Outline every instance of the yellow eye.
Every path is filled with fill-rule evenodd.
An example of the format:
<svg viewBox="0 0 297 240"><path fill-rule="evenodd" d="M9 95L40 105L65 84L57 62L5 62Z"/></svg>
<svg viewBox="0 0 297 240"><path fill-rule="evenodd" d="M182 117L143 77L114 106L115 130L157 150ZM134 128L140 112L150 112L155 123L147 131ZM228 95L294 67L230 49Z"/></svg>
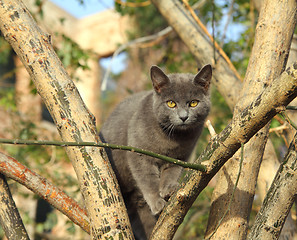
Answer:
<svg viewBox="0 0 297 240"><path fill-rule="evenodd" d="M198 100L192 100L189 105L191 106L189 107L196 107L198 104L199 103Z"/></svg>
<svg viewBox="0 0 297 240"><path fill-rule="evenodd" d="M167 102L167 106L171 108L172 108L176 107L176 103L174 101L170 100L168 101Z"/></svg>

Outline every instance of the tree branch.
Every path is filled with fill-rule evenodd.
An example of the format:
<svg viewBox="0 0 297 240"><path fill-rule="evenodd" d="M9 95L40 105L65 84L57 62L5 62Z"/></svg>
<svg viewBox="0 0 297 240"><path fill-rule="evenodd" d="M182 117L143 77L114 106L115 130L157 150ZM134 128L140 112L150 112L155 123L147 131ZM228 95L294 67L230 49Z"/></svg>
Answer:
<svg viewBox="0 0 297 240"><path fill-rule="evenodd" d="M13 199L7 183L6 179L4 175L0 174L0 222L3 229L7 238L12 240L14 239L27 240L30 238L29 237L23 223L17 208Z"/></svg>
<svg viewBox="0 0 297 240"><path fill-rule="evenodd" d="M63 147L74 146L78 146L85 147L83 146L102 147L114 149L117 149L134 152L157 158L161 160L181 166L184 168L188 168L200 171L206 172L206 167L203 165L199 164L195 164L186 162L166 156L142 149L134 147L128 146L118 145L106 143L84 142L71 142L49 141L26 140L14 139L4 139L0 138L0 143L19 145L44 145L59 146Z"/></svg>
<svg viewBox="0 0 297 240"><path fill-rule="evenodd" d="M64 192L58 188L36 173L32 171L22 164L15 159L4 154L0 153L0 173L10 178L23 185L42 198L52 205L54 207L65 215L73 222L82 228L86 232L90 233L90 229L88 217L86 211L80 207L76 201L75 201Z"/></svg>
<svg viewBox="0 0 297 240"><path fill-rule="evenodd" d="M262 92L264 88L268 85L284 71L290 47L293 34L296 24L296 0L276 1L265 0L265 6L261 10L256 29L255 41L253 47L239 100L234 111L234 116L243 111L251 102L256 97ZM268 124L265 128L261 129L245 147L245 163L242 172L242 178L238 185L232 206L226 221L220 226L220 230L215 234L214 238L225 238L244 239L247 235L249 218L255 191L256 184L258 179L258 174L263 157L265 146L268 138L269 128ZM205 236L210 235L220 219L222 213L217 212L227 205L232 191L228 186L236 181L237 169L237 159L241 157L236 153L232 160L227 163L224 167L224 172L219 173L219 180L214 189L207 230ZM277 49L278 54L275 54L275 49Z"/></svg>
<svg viewBox="0 0 297 240"><path fill-rule="evenodd" d="M239 180L241 173L242 167L244 156L244 143L241 143L241 157L239 163L239 167L237 176L232 192L227 208L222 217L219 221L217 225L212 233L209 237L205 238L206 240L210 240L214 235L218 229L220 225L229 211L230 211L232 201L234 200L234 195L238 185Z"/></svg>
<svg viewBox="0 0 297 240"><path fill-rule="evenodd" d="M254 224L248 236L248 240L265 239L278 239L286 219L295 200L296 195L297 191L297 151L296 147L297 143L297 134L296 134L284 159L278 170L276 175L258 213Z"/></svg>

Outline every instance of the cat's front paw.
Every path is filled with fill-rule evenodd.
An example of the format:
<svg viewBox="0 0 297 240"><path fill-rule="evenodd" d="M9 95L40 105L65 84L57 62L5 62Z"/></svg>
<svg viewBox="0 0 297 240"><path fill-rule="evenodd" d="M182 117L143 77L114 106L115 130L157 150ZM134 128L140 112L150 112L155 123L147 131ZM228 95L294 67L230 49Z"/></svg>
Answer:
<svg viewBox="0 0 297 240"><path fill-rule="evenodd" d="M160 198L159 198L155 201L150 205L149 205L154 216L155 215L156 215L160 213L164 207L166 203L166 201L164 199Z"/></svg>
<svg viewBox="0 0 297 240"><path fill-rule="evenodd" d="M178 183L171 183L165 186L162 186L160 189L160 196L167 201L170 197L177 189L179 185Z"/></svg>

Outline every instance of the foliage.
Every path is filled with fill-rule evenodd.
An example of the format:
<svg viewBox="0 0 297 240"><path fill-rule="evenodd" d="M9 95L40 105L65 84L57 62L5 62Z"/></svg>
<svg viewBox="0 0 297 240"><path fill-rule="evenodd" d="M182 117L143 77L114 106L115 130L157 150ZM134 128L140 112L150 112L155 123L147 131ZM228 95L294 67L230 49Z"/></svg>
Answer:
<svg viewBox="0 0 297 240"><path fill-rule="evenodd" d="M137 20L135 21L136 27L136 31L138 36L144 36L153 34L163 29L168 26L166 22L158 12L154 6L152 4L146 7L127 7L116 2L115 3L115 8L119 13L123 15L127 14L134 17ZM139 3L144 1L135 0L137 1L131 0L133 1L129 0L126 2L130 2Z"/></svg>
<svg viewBox="0 0 297 240"><path fill-rule="evenodd" d="M9 57L11 53L11 48L10 46L1 35L1 31L0 34L0 54L1 52L0 57L0 65L4 65L8 64Z"/></svg>
<svg viewBox="0 0 297 240"><path fill-rule="evenodd" d="M9 110L16 111L15 96L15 90L12 88L0 88L0 106L2 106Z"/></svg>
<svg viewBox="0 0 297 240"><path fill-rule="evenodd" d="M90 52L81 49L81 47L70 38L63 34L56 33L56 36L60 38L61 36L62 40L61 45L58 49L57 47L56 51L65 68L67 68L71 67L71 69L75 69L76 70L80 68L83 70L89 69L87 62L90 57Z"/></svg>
<svg viewBox="0 0 297 240"><path fill-rule="evenodd" d="M12 146L4 145L0 148L11 156L18 160L29 168L38 173L44 177L76 199L80 196L79 187L77 180L72 172L68 170L71 165L67 157L63 148L40 146ZM39 139L40 135L40 130L36 125L31 122L19 120L17 127L14 130L14 139ZM56 218L60 213L56 211L52 211L48 216L44 222L41 222L36 225L36 230L38 234L51 229L57 224ZM25 188L14 182L10 184L12 193L17 195L19 199L22 198L26 201L33 201L34 197L32 194L28 194L28 191L24 191ZM21 209L21 213L25 218L23 219L25 224L34 224L34 220L29 212L33 210L27 208ZM73 233L73 228L69 225L69 231Z"/></svg>

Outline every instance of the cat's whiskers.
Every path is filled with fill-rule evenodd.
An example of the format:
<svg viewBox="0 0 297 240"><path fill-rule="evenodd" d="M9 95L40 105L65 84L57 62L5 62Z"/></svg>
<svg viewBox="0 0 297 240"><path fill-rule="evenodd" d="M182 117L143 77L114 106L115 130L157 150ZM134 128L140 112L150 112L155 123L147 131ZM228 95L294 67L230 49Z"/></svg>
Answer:
<svg viewBox="0 0 297 240"><path fill-rule="evenodd" d="M173 134L175 129L175 125L172 123L171 123L167 125L162 127L164 132L169 138L170 139Z"/></svg>

